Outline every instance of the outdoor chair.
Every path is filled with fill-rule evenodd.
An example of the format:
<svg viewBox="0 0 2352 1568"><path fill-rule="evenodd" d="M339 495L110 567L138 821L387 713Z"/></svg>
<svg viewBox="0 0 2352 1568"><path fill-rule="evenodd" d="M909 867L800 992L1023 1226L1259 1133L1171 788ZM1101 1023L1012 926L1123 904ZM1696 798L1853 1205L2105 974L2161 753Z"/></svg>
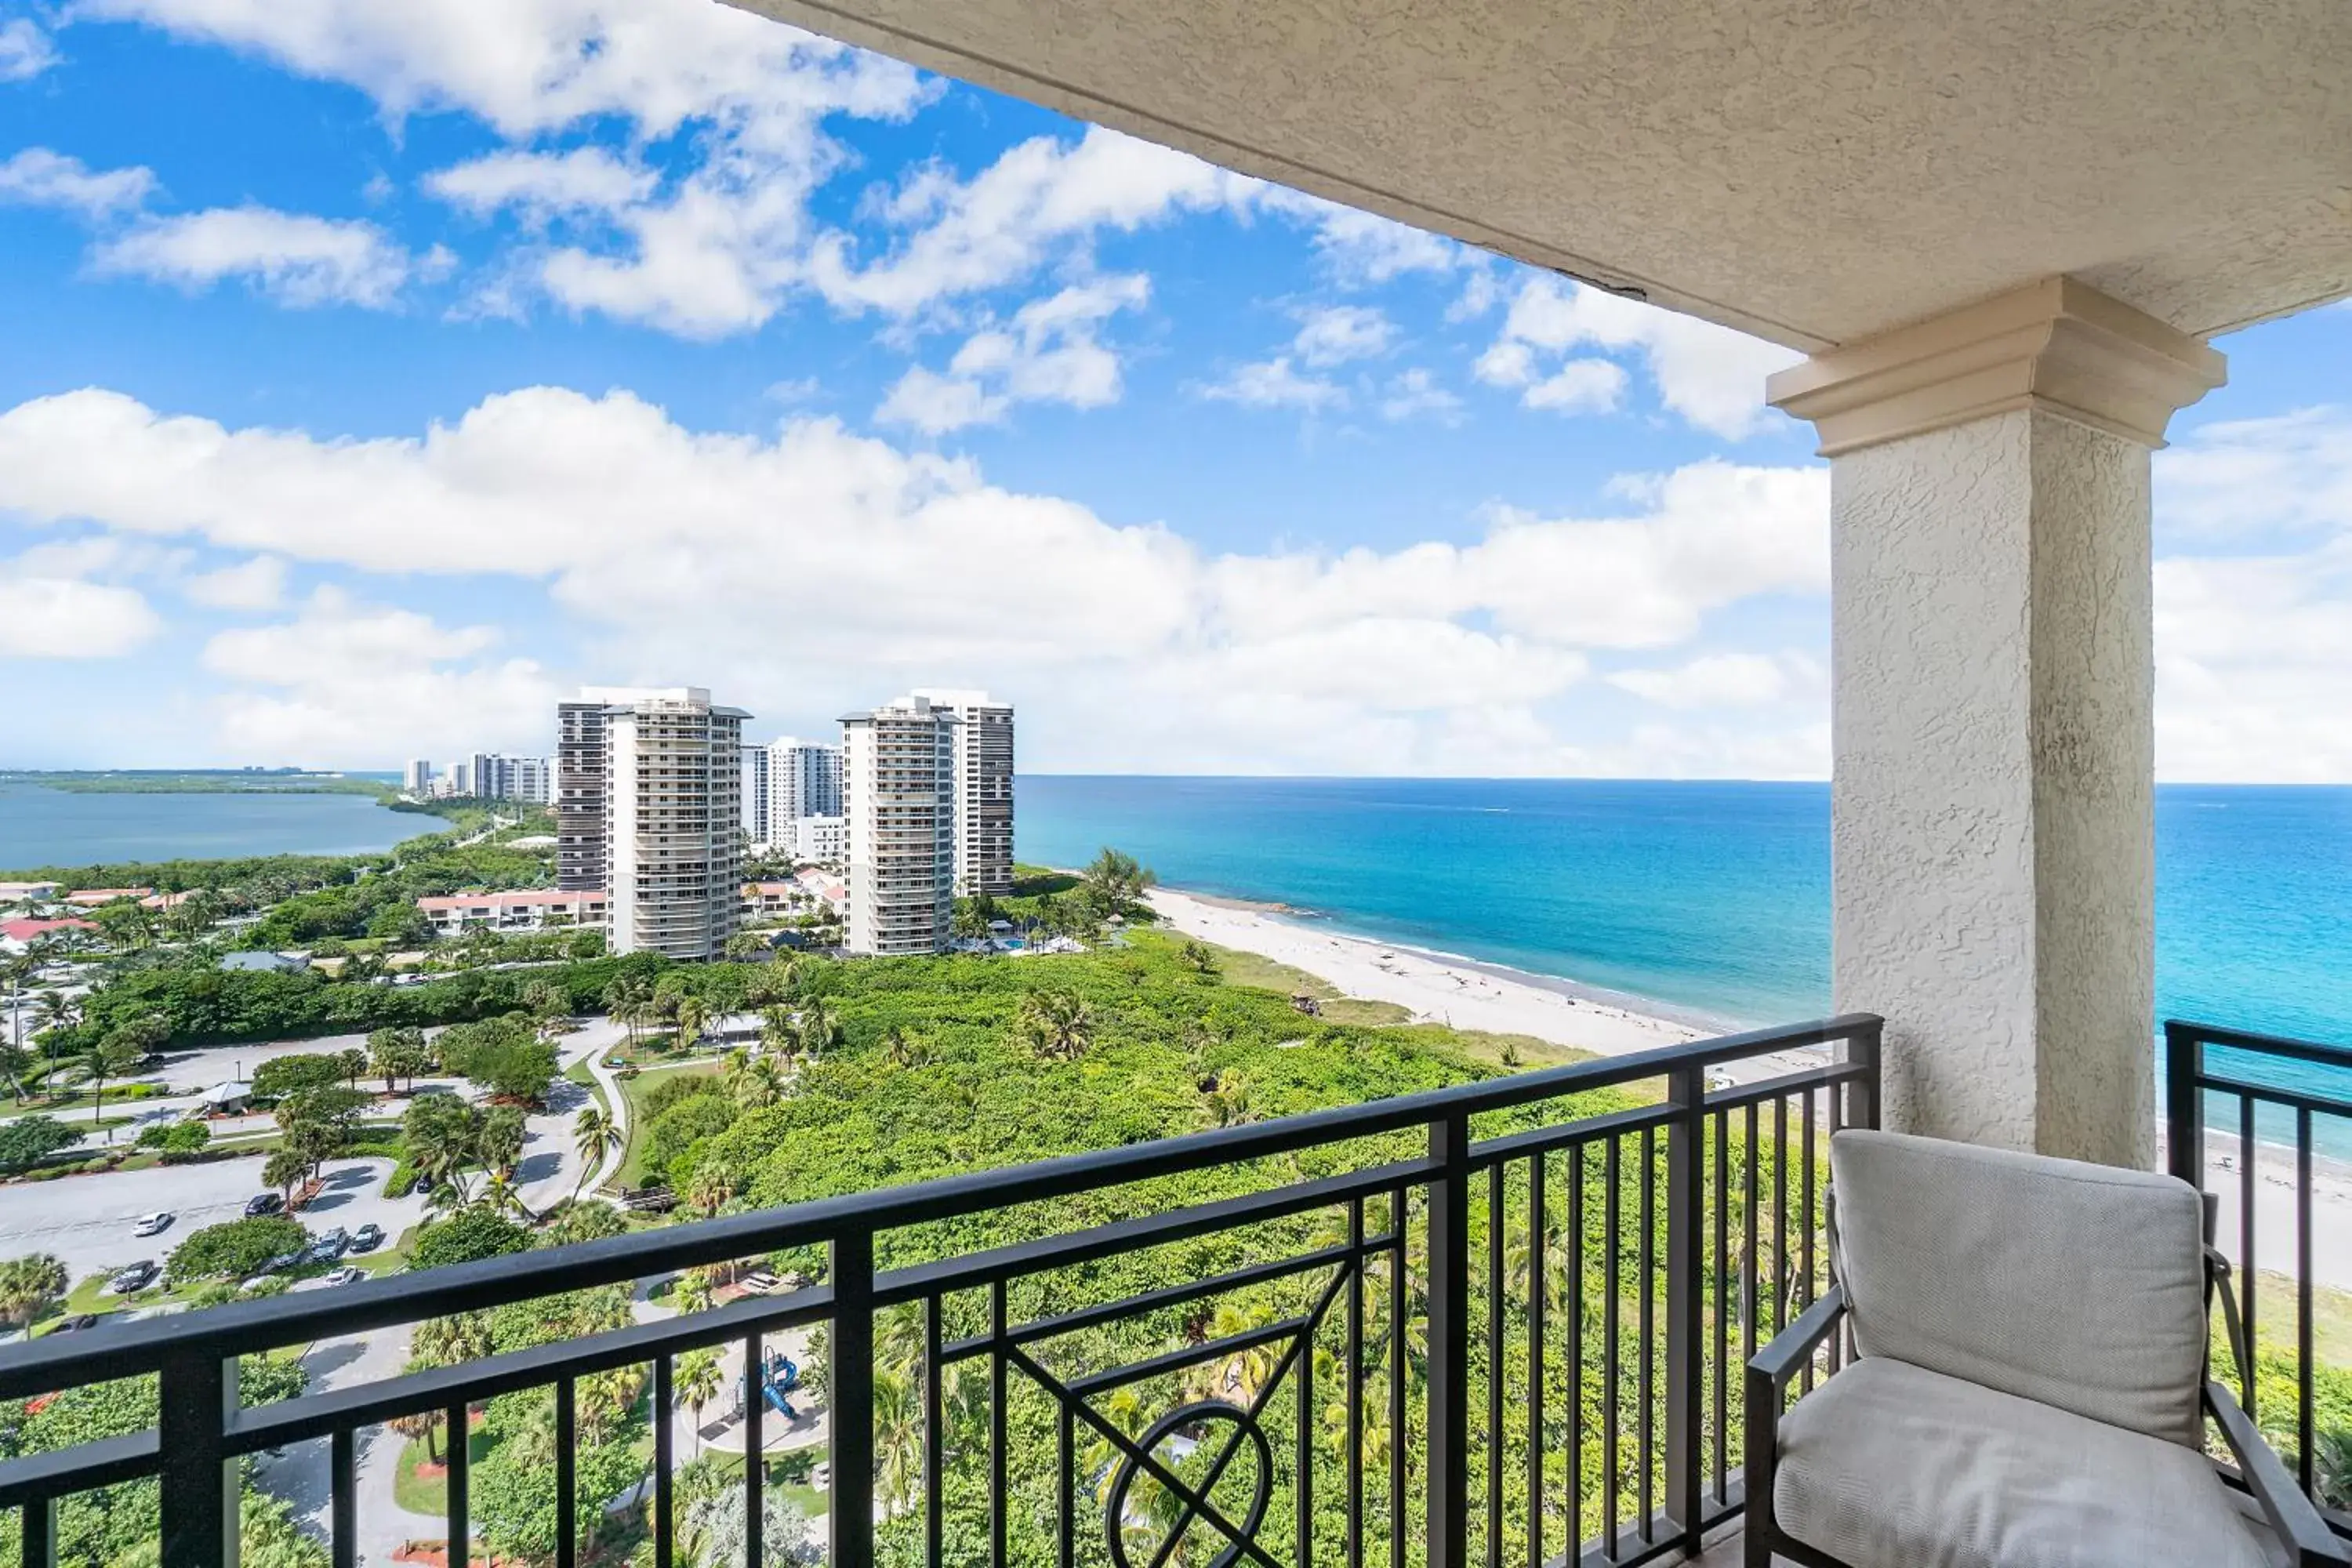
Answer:
<svg viewBox="0 0 2352 1568"><path fill-rule="evenodd" d="M2206 1245L2204 1204L2195 1189L2168 1176L1869 1131L1842 1131L1831 1142L1834 1284L1750 1362L1747 1384L1747 1568L1767 1568L1775 1556L1814 1568L2276 1568L2352 1561L2227 1388L2207 1375L2209 1300L2215 1282L2242 1377L2247 1359L2221 1258ZM2200 1444L2210 1415L2271 1531L2266 1537ZM1840 1326L1850 1329L1853 1357L1781 1413L1787 1388L1809 1363L1822 1368Z"/></svg>

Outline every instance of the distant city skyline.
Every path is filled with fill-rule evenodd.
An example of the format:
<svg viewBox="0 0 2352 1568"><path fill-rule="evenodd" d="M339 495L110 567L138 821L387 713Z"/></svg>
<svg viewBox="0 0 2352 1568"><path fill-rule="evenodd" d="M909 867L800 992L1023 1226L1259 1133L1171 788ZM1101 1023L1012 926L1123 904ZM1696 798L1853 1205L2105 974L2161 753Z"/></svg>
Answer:
<svg viewBox="0 0 2352 1568"><path fill-rule="evenodd" d="M1761 405L1762 377L1790 353L698 0L562 0L529 6L109 3L11 10L0 92L0 653L13 701L0 766L279 765L381 770L455 746L533 755L556 698L582 683L715 682L775 733L824 736L842 712L933 678L1024 694L1023 765L1041 772L1822 777L1828 766L1827 474L1808 431ZM2339 305L2227 335L2231 383L2182 415L2155 465L2157 771L2165 779L2352 779L2352 310Z"/></svg>

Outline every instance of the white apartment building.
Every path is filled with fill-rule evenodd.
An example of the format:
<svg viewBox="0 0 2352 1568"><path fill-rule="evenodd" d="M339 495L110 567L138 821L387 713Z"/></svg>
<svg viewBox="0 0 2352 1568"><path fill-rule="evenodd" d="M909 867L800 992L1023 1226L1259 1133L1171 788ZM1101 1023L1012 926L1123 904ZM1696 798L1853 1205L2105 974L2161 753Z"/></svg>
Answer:
<svg viewBox="0 0 2352 1568"><path fill-rule="evenodd" d="M415 902L439 936L455 936L470 928L501 931L532 931L566 926L595 928L604 925L608 916L608 896L601 891L569 892L557 889L527 889L422 897Z"/></svg>
<svg viewBox="0 0 2352 1568"><path fill-rule="evenodd" d="M706 689L590 689L559 708L559 873L568 889L571 878L603 874L610 889L610 950L620 955L646 950L679 959L716 957L736 927L740 893L741 803L740 731L745 711L713 705Z"/></svg>
<svg viewBox="0 0 2352 1568"><path fill-rule="evenodd" d="M845 946L853 953L882 955L929 953L945 950L950 937L955 872L955 718L919 695L910 695L877 710L844 717L843 777L847 907Z"/></svg>
<svg viewBox="0 0 2352 1568"><path fill-rule="evenodd" d="M512 757L493 753L475 753L468 763L459 764L471 787L469 792L478 798L548 805L551 801L553 764L550 759L532 757Z"/></svg>
<svg viewBox="0 0 2352 1568"><path fill-rule="evenodd" d="M745 830L754 846L772 846L776 840L769 806L771 747L747 745L742 750L742 772L741 785Z"/></svg>
<svg viewBox="0 0 2352 1568"><path fill-rule="evenodd" d="M983 691L919 690L914 694L954 717L955 826L955 891L961 896L1009 896L1013 887L1014 825L1014 715L1012 704L995 702Z"/></svg>
<svg viewBox="0 0 2352 1568"><path fill-rule="evenodd" d="M429 788L433 778L433 767L429 759L413 759L404 763L402 785L404 792L413 796L423 796Z"/></svg>
<svg viewBox="0 0 2352 1568"><path fill-rule="evenodd" d="M845 816L804 816L793 824L792 854L796 863L836 868L845 863L846 856L846 824Z"/></svg>

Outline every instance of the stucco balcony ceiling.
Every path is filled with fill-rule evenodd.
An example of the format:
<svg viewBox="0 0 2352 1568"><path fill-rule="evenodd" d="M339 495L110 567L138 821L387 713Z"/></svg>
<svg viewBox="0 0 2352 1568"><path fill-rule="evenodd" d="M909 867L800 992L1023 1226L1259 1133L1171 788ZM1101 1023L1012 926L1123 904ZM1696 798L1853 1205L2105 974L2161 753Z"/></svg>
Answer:
<svg viewBox="0 0 2352 1568"><path fill-rule="evenodd" d="M2207 335L2352 292L2352 9L2342 0L1952 0L1934 5L1873 0L734 0L751 9L1275 180L1809 350L1863 338L2063 272L2187 331Z"/></svg>

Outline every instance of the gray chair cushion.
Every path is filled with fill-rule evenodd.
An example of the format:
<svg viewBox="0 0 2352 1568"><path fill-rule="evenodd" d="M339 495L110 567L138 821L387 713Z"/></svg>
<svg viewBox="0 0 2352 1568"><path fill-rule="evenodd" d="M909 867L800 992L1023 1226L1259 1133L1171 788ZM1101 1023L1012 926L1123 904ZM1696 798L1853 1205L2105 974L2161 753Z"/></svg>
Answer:
<svg viewBox="0 0 2352 1568"><path fill-rule="evenodd" d="M2196 1191L2175 1178L1941 1141L1848 1130L1831 1144L1840 1262L1861 1350L2191 1447L2200 1442L2200 1398L2205 1352L2201 1205Z"/></svg>
<svg viewBox="0 0 2352 1568"><path fill-rule="evenodd" d="M1780 1530L1855 1568L2153 1568L2165 1563L2210 1568L2263 1568L2273 1560L2204 1458L2189 1448L1886 1358L1859 1360L1796 1403L1782 1421L1772 1505Z"/></svg>

